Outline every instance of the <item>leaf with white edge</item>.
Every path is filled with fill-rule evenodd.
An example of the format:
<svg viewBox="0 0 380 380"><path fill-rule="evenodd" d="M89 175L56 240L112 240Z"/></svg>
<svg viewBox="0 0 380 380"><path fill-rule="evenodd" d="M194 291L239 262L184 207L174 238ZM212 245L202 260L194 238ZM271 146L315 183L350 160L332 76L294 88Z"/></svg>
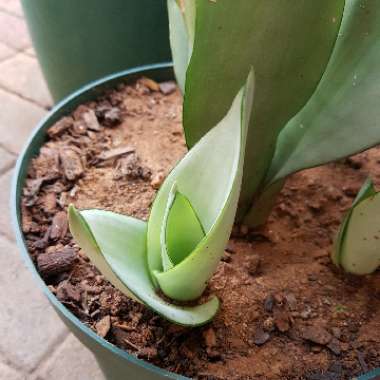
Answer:
<svg viewBox="0 0 380 380"><path fill-rule="evenodd" d="M194 34L195 6L193 0L186 0L183 11L181 8L181 4L176 0L167 0L167 6L169 18L169 34L174 66L174 70L178 84L183 94L184 91L187 67L191 56Z"/></svg>
<svg viewBox="0 0 380 380"><path fill-rule="evenodd" d="M340 227L339 231L335 240L333 249L331 253L331 258L335 265L340 266L342 251L343 242L345 238L346 234L347 227L353 211L356 205L357 205L362 201L376 194L376 192L372 181L369 177L365 182L355 198L351 207L347 212Z"/></svg>
<svg viewBox="0 0 380 380"><path fill-rule="evenodd" d="M198 298L205 289L207 282L215 271L222 256L230 234L234 220L241 187L247 129L250 118L253 100L253 71L251 71L246 83L235 98L229 111L222 121L212 129L192 148L172 171L166 179L160 189L153 204L148 224L147 242L148 254L148 263L150 270L154 275L162 291L169 297L176 300L190 300ZM161 227L167 211L167 206L171 199L171 193L174 183L179 193L185 196L203 228L205 236L197 245L194 250L181 261L168 270L163 267L161 252ZM178 214L173 216L173 226L182 216ZM178 257L178 253L174 252L170 254Z"/></svg>
<svg viewBox="0 0 380 380"><path fill-rule="evenodd" d="M368 179L360 191L347 214L340 228L332 255L335 264L342 267L345 271L359 275L369 274L375 271L380 265L380 193L375 191L372 181Z"/></svg>
<svg viewBox="0 0 380 380"><path fill-rule="evenodd" d="M205 303L197 306L179 306L171 304L160 298L154 285L151 280L146 261L146 223L137 219L107 211L97 210L86 210L79 212L72 205L69 209L69 217L70 229L76 241L85 252L93 263L109 281L127 295L131 294L147 306L170 321L181 325L190 326L202 325L211 320L218 310L219 302L217 298L213 297Z"/></svg>
<svg viewBox="0 0 380 380"><path fill-rule="evenodd" d="M292 173L302 169L315 166L347 156L366 149L380 143L380 109L379 105L380 91L380 23L379 1L375 0L347 0L344 9L342 23L333 52L325 72L315 92L304 108L288 123L279 136L275 154L266 181L272 183Z"/></svg>

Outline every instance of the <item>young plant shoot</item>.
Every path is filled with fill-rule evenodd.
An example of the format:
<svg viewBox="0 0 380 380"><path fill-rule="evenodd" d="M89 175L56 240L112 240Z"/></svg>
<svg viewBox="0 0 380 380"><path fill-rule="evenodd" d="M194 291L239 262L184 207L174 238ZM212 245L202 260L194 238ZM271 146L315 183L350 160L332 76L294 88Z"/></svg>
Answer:
<svg viewBox="0 0 380 380"><path fill-rule="evenodd" d="M177 79L184 92L183 124L187 143L190 148L224 115L238 89L243 84L248 67L255 67L256 95L248 132L244 172L238 214L239 220L251 226L263 223L272 208L276 194L280 191L287 176L299 170L319 165L351 155L380 143L380 108L377 103L380 96L380 16L378 0L308 0L291 2L275 0L168 0L172 51Z"/></svg>
<svg viewBox="0 0 380 380"><path fill-rule="evenodd" d="M341 226L335 242L334 250L332 252L332 258L334 263L348 272L359 275L369 274L375 271L380 265L380 192L377 193L371 180L367 179L346 215Z"/></svg>
<svg viewBox="0 0 380 380"><path fill-rule="evenodd" d="M97 210L78 211L72 204L69 208L69 221L70 229L76 241L97 268L113 285L124 293L143 303L156 312L174 323L191 326L201 325L209 321L218 312L219 300L215 297L197 306L179 306L166 301L158 295L159 290L174 301L185 301L194 300L200 297L223 255L235 218L242 180L247 131L252 109L254 80L252 70L245 84L233 101L230 109L224 118L212 129L188 152L167 177L156 196L153 204L148 222L107 211Z"/></svg>

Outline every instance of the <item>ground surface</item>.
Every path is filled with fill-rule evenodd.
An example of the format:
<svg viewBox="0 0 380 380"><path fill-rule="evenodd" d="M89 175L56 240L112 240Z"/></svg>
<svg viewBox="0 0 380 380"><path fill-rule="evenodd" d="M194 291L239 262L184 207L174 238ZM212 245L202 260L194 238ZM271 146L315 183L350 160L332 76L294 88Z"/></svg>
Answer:
<svg viewBox="0 0 380 380"><path fill-rule="evenodd" d="M52 101L40 72L23 17L21 6L18 0L0 0L0 176L0 304L0 380L68 380L102 380L103 378L91 354L68 332L35 284L34 280L20 259L9 220L9 191L12 174L12 169L26 139L35 125L46 113Z"/></svg>

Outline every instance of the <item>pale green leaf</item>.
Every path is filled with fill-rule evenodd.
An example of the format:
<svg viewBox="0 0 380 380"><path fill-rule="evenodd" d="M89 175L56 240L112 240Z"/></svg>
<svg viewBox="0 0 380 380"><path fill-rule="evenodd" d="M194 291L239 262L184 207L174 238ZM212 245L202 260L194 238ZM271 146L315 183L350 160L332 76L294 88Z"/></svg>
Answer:
<svg viewBox="0 0 380 380"><path fill-rule="evenodd" d="M375 271L380 265L380 192L373 195L368 196L353 207L346 225L342 243L340 247L341 251L339 259L339 263L345 271L359 275L369 274Z"/></svg>
<svg viewBox="0 0 380 380"><path fill-rule="evenodd" d="M101 210L86 210L79 212L71 205L69 212L70 229L76 241L103 275L124 293L128 295L131 294L153 310L167 319L178 324L194 326L206 323L217 313L219 302L216 297L212 297L209 301L201 305L183 307L171 304L160 298L151 280L146 261L146 223L133 218Z"/></svg>
<svg viewBox="0 0 380 380"><path fill-rule="evenodd" d="M368 178L358 193L351 207L345 215L334 243L334 246L332 252L332 259L335 265L339 266L340 264L342 251L342 247L344 239L345 239L347 226L351 217L352 212L356 205L367 198L373 196L376 192L372 180Z"/></svg>
<svg viewBox="0 0 380 380"><path fill-rule="evenodd" d="M244 82L250 66L255 67L256 89L255 102L248 134L243 183L240 203L243 213L250 206L254 195L261 186L271 162L279 132L286 124L306 103L314 92L324 72L337 37L344 6L344 0L219 0L215 1L196 0L195 34L192 54L187 72L184 102L184 127L187 143L191 147L226 114L235 95Z"/></svg>
<svg viewBox="0 0 380 380"><path fill-rule="evenodd" d="M380 142L380 21L379 2L375 0L346 0L342 24L334 50L328 66L318 87L311 99L296 117L292 119L280 134L274 158L266 182L273 182L301 169L318 165L350 155L368 148Z"/></svg>
<svg viewBox="0 0 380 380"><path fill-rule="evenodd" d="M150 270L155 276L162 291L171 298L178 300L189 300L197 298L201 295L221 258L233 224L239 197L243 168L246 136L253 98L253 73L251 73L245 86L238 94L225 118L214 128L207 133L188 153L173 170L166 179L157 195L153 205L148 223L147 245L148 249L148 262ZM188 199L202 226L206 235L189 255L172 268L166 271L162 264L160 239L161 235L161 224L164 218L172 187L175 182L178 191Z"/></svg>
<svg viewBox="0 0 380 380"><path fill-rule="evenodd" d="M194 31L194 13L195 11L192 6L193 0L187 0L186 3L185 9L182 11L180 6L176 0L167 0L167 6L169 18L169 35L175 73L178 85L183 93L184 92L186 72L192 50ZM186 16L182 13L187 9Z"/></svg>

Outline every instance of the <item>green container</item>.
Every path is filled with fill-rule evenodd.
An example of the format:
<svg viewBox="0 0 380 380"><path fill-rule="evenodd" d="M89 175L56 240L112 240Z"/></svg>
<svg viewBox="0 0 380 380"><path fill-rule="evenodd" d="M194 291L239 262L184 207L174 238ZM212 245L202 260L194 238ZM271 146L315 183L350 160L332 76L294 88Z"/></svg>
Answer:
<svg viewBox="0 0 380 380"><path fill-rule="evenodd" d="M57 101L85 84L115 72L142 65L172 60L169 45L168 20L166 5L166 0L22 0L24 12L35 49L44 75L53 98Z"/></svg>
<svg viewBox="0 0 380 380"><path fill-rule="evenodd" d="M18 160L14 174L11 196L12 217L17 243L23 257L28 267L34 275L39 285L60 317L73 334L88 348L93 352L107 380L135 380L188 379L182 376L163 370L133 356L111 344L97 335L64 307L50 291L39 275L28 252L21 228L21 197L30 160L37 155L42 145L47 139L46 130L60 118L71 113L77 106L87 101L96 99L105 89L115 87L118 83L132 81L143 75L159 81L172 80L174 76L171 64L159 64L126 71L112 75L88 85L71 95L57 105L37 127L31 136ZM373 380L380 375L380 368L365 375L356 380Z"/></svg>
<svg viewBox="0 0 380 380"><path fill-rule="evenodd" d="M33 273L39 285L60 317L73 334L88 348L93 352L107 380L137 380L186 379L186 378L164 370L137 358L111 344L97 335L60 303L47 287L39 275L28 252L21 228L21 198L29 164L32 158L38 154L41 146L47 139L46 131L53 124L62 117L71 113L76 107L85 102L95 99L108 88L113 88L122 81L127 83L144 75L158 81L173 80L174 76L171 63L163 64L153 65L125 71L110 76L85 86L58 104L54 108L35 129L25 147L23 153L19 156L14 175L11 196L12 217L17 243L23 257L28 267Z"/></svg>

